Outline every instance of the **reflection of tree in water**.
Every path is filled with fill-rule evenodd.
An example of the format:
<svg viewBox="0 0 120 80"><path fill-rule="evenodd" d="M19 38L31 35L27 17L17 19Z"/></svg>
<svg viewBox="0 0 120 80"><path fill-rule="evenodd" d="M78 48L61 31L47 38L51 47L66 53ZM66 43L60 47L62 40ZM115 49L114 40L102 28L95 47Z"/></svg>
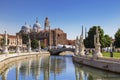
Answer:
<svg viewBox="0 0 120 80"><path fill-rule="evenodd" d="M76 80L120 80L120 76L117 74L105 71L93 68L86 66L85 66L81 64L74 63L75 67L75 70Z"/></svg>
<svg viewBox="0 0 120 80"><path fill-rule="evenodd" d="M55 57L51 57L51 66L50 66L52 74L53 73L57 73L58 74L64 71L66 67L66 62L65 57L57 56L53 56Z"/></svg>

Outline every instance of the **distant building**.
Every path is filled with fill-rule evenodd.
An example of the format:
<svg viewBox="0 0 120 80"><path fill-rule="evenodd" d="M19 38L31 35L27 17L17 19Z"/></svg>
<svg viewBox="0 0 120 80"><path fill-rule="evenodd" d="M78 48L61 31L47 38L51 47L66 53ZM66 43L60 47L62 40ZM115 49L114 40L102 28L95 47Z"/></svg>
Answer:
<svg viewBox="0 0 120 80"><path fill-rule="evenodd" d="M44 28L42 31L42 28L39 22L38 23L38 19L36 19L36 23L32 26L34 27L32 29L30 25L29 27L25 22L25 25L23 25L19 33L19 34L26 35L31 36L29 37L33 40L34 39L40 40L42 44L43 43L46 47L51 46L57 46L58 44L62 44L63 45L68 44L67 39L67 34L62 30L59 28L51 29L50 27L50 23L48 19L48 17L46 17L45 20L44 24ZM27 40L22 40L25 41L26 41L27 44Z"/></svg>
<svg viewBox="0 0 120 80"><path fill-rule="evenodd" d="M11 48L9 47L14 47L15 48L17 44L16 37L16 35L12 35L8 34L8 47ZM4 34L0 34L0 46L1 50L4 44ZM21 48L22 46L22 37L19 36L18 46L19 45Z"/></svg>

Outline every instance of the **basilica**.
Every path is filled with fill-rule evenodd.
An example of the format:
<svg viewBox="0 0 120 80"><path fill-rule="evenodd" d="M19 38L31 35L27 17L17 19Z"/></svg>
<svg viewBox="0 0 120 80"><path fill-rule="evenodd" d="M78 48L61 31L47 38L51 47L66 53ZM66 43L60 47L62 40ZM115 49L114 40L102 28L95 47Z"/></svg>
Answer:
<svg viewBox="0 0 120 80"><path fill-rule="evenodd" d="M34 25L33 23L33 27L32 27L25 23L26 24L22 26L20 32L19 30L19 34L25 34L30 36L31 40L35 39L40 40L40 42L44 44L46 46L44 47L53 46L57 46L59 44L65 45L68 44L69 41L67 39L67 35L64 31L63 33L63 30L59 28L51 29L50 22L48 18L49 17L46 17L44 23L44 27L43 29L39 22L37 18L36 17L36 21ZM24 43L23 41L23 45L26 41L27 43L27 41L23 39Z"/></svg>

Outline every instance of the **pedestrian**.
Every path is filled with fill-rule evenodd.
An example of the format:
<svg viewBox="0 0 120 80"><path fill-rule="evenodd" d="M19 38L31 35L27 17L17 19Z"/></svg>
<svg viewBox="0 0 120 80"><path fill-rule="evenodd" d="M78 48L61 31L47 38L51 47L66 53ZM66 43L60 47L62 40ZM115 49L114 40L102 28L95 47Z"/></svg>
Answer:
<svg viewBox="0 0 120 80"><path fill-rule="evenodd" d="M113 57L113 53L114 52L110 51L110 57Z"/></svg>
<svg viewBox="0 0 120 80"><path fill-rule="evenodd" d="M92 51L92 55L94 55L95 51L93 49Z"/></svg>

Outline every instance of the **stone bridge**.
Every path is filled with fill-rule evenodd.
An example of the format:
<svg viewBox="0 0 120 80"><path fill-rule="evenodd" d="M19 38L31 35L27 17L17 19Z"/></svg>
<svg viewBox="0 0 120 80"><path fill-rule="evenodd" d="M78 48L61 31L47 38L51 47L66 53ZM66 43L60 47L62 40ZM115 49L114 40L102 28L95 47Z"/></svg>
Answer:
<svg viewBox="0 0 120 80"><path fill-rule="evenodd" d="M74 52L76 50L73 48L59 48L57 49L53 49L49 50L50 54L53 55L59 55L61 52L68 51Z"/></svg>

